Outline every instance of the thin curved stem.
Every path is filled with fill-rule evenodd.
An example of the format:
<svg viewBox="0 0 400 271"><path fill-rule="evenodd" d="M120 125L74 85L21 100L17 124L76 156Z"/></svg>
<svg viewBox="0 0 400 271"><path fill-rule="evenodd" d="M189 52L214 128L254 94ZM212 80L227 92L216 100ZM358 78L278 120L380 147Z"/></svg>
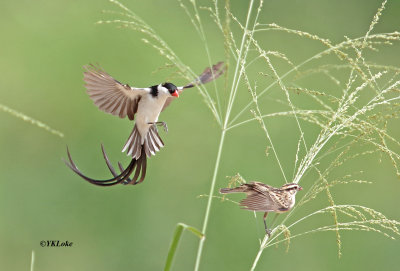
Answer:
<svg viewBox="0 0 400 271"><path fill-rule="evenodd" d="M250 0L245 27L243 34L234 75L231 91L229 97L225 118L223 123L219 146L217 156L215 167L210 189L209 196L207 204L205 216L203 222L202 232L205 236L206 233L213 197L212 198L215 188L216 180L218 172L226 131L228 124L232 108L236 93L239 83L241 70L240 67L240 62L245 60L244 59L247 55L245 51L245 43L248 32L248 26L250 21L251 13L253 6L254 0ZM195 271L199 270L204 244L205 239L201 239L199 243L197 255L195 265Z"/></svg>
<svg viewBox="0 0 400 271"><path fill-rule="evenodd" d="M212 199L213 199L212 195L214 194L216 180L218 172L220 160L221 160L221 156L226 132L224 129L221 134L221 136L218 150L216 162L215 166L212 180L208 199L206 211L202 228L202 234L206 234L210 211L211 211ZM201 259L205 238L201 239L200 240L200 241L197 254L195 266L195 271L198 271Z"/></svg>

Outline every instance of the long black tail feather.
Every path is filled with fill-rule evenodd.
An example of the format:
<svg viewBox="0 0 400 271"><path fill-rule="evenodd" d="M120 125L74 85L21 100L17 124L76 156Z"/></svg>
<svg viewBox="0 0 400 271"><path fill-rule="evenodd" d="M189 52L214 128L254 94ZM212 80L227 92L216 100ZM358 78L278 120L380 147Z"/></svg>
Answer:
<svg viewBox="0 0 400 271"><path fill-rule="evenodd" d="M63 159L65 164L80 177L92 184L100 186L111 186L122 183L125 184L132 184L134 185L140 183L144 180L146 173L147 160L144 151L142 153L144 154L138 159L132 159L130 163L126 169L123 168L120 162L117 163L121 172L119 176L111 164L108 157L106 153L103 145L101 145L103 156L108 168L113 176L113 178L104 180L99 180L91 178L86 176L81 172L73 161L70 152L67 146L67 153L69 162ZM137 168L134 176L131 180L129 176L133 173L133 172ZM140 178L138 182L139 175Z"/></svg>

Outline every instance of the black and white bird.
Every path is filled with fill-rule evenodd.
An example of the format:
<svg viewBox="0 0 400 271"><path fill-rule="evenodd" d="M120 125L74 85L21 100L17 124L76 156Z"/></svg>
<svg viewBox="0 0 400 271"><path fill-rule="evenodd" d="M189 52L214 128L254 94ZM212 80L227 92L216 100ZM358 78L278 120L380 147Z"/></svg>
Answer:
<svg viewBox="0 0 400 271"><path fill-rule="evenodd" d="M194 81L184 86L178 87L173 84L168 82L143 88L132 87L127 84L123 84L116 80L106 72L99 66L91 65L85 66L84 79L88 95L93 101L98 108L107 113L123 118L127 117L133 121L136 115L135 125L124 146L122 151L127 153L132 159L128 167L124 170L120 163L118 164L122 174L117 174L111 165L102 145L103 155L110 170L114 178L106 180L97 180L87 177L80 171L72 160L71 156L67 147L69 162L64 161L73 171L86 180L93 184L104 186L108 186L121 183L126 184L138 184L144 180L146 173L147 158L156 154L165 145L158 133L157 125L162 125L167 132L167 123L158 121L160 113L185 89L207 83L219 77L225 70L224 62L220 62L207 69ZM128 178L137 168L132 179Z"/></svg>

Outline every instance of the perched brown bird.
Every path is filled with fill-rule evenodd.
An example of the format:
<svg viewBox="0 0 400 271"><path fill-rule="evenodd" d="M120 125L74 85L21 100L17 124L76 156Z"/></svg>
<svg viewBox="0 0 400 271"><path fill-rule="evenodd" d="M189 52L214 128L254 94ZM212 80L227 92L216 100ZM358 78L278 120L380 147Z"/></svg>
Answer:
<svg viewBox="0 0 400 271"><path fill-rule="evenodd" d="M220 189L220 194L241 193L246 193L247 197L240 202L240 206L247 210L256 211L260 211L265 212L264 217L264 223L266 232L269 236L271 232L267 227L266 218L268 213L271 212L281 213L289 211L294 206L295 202L295 196L298 191L302 190L302 187L295 183L285 184L279 188L273 187L260 182L252 182L247 184L243 184L238 187L232 188L224 188Z"/></svg>

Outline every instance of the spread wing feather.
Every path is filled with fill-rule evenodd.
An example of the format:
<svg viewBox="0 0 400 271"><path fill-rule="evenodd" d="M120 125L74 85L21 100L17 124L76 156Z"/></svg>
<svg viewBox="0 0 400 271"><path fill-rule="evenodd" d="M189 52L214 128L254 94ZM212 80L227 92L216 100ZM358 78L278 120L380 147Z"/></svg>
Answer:
<svg viewBox="0 0 400 271"><path fill-rule="evenodd" d="M141 96L149 92L150 90L146 88L133 88L126 84L123 84L116 80L102 69L100 66L91 65L84 66L85 71L84 76L85 86L90 97L99 108L103 111L123 118L127 116L131 120L133 120L138 107Z"/></svg>
<svg viewBox="0 0 400 271"><path fill-rule="evenodd" d="M182 87L178 87L178 91L180 95L182 91L187 88L191 88L197 85L205 84L216 79L225 72L226 68L226 66L222 65L225 63L221 61L216 64L212 66L212 68L208 67L204 70L202 74L192 82ZM162 111L173 101L176 97L168 97L162 109Z"/></svg>

